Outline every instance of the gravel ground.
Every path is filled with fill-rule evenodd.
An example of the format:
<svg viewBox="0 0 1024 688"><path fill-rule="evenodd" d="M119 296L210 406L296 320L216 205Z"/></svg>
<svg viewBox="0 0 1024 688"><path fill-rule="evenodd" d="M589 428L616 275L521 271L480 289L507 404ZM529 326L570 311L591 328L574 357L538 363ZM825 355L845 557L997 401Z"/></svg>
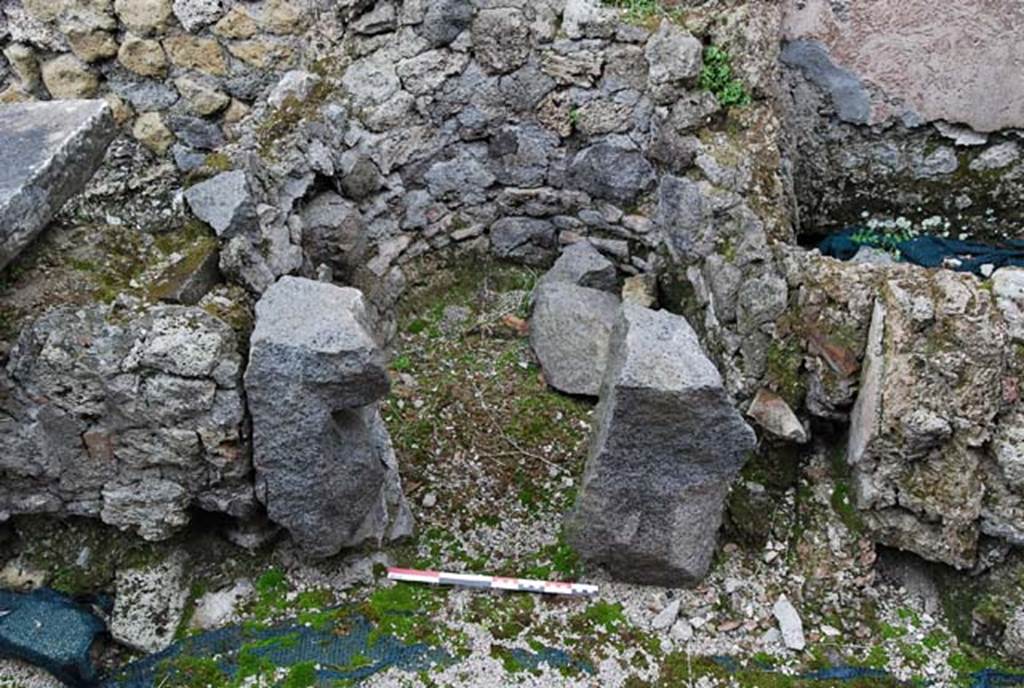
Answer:
<svg viewBox="0 0 1024 688"><path fill-rule="evenodd" d="M835 461L826 447L809 451L784 480L775 480L765 466L751 465L733 492L732 511L710 576L694 589L625 585L581 564L560 537L564 513L571 507L584 460L594 402L561 396L547 388L529 350L523 319L533 275L520 271L474 270L489 276L481 283L433 282L408 298L393 359L394 389L385 411L418 525L416 540L383 552L355 554L314 564L303 562L287 542L251 557L191 554L200 565L195 586L217 591L247 576L258 593L220 623L259 622L321 614L339 604L359 611L407 642L425 641L444 647L455 660L418 673L395 668L376 673L361 684L369 686L751 686L835 685L829 681L809 683L796 677L828 667L851 666L885 669L891 678L860 678L856 686L888 686L904 680L939 686L965 685L975 654L955 641L934 587L916 560L878 551L862 534ZM392 584L382 576L383 565L393 565L580 581L597 584L601 591L591 600ZM788 648L773 609L783 596L795 607L807 645L802 649ZM54 684L32 682L23 669L1 664L0 688ZM245 679L244 686L269 686L288 677L280 669L271 677Z"/></svg>

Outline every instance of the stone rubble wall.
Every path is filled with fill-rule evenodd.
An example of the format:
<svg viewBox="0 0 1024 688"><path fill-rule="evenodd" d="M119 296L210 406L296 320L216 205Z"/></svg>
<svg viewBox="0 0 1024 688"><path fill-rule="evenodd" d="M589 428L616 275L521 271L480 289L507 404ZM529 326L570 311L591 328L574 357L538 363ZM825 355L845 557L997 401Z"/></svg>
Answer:
<svg viewBox="0 0 1024 688"><path fill-rule="evenodd" d="M194 506L243 518L256 514L257 504L253 491L241 375L243 362L235 334L227 324L196 307L158 306L143 313L114 311L113 307L98 305L78 310L67 306L48 312L22 332L0 381L0 522L13 515L43 513L59 516L90 516L150 540L163 540L188 523Z"/></svg>
<svg viewBox="0 0 1024 688"><path fill-rule="evenodd" d="M321 10L309 0L265 0L259 3L224 0L8 0L0 8L0 102L41 99L105 98L117 121L157 155L171 155L183 171L192 168L225 141L224 127L239 121L282 72L298 63L303 53L302 35Z"/></svg>
<svg viewBox="0 0 1024 688"><path fill-rule="evenodd" d="M616 263L623 275L653 272L666 253L692 253L677 189L690 184L717 198L708 212L722 229L720 240L734 246L740 268L756 276L763 267L768 239L792 240L776 135L780 128L772 102L752 86L757 100L748 108L727 110L698 85L705 42L737 48L737 70L752 84L770 85L775 68L778 11L742 5L686 15L702 39L669 19L638 25L596 0L462 4L427 0L421 2L369 3L339 37L336 51L322 54L317 67L287 73L241 129L238 140L219 151L246 175L246 190L221 219L222 271L259 294L281 275L327 276L362 288L379 315L387 315L408 280L402 266L417 257L444 249L471 249L537 266L550 265L562 247L585 238ZM191 210L212 217L209 199L233 195L238 179L213 169ZM239 232L232 218L251 213L258 219Z"/></svg>

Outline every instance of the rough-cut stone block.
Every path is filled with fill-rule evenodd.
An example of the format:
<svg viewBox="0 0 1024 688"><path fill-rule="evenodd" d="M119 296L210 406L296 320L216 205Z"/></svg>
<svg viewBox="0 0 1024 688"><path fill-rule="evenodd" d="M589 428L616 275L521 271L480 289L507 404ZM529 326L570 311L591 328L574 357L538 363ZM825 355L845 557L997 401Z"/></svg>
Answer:
<svg viewBox="0 0 1024 688"><path fill-rule="evenodd" d="M0 106L0 247L0 269L10 262L48 223L65 202L80 191L101 163L106 150L117 131L105 101L52 101Z"/></svg>
<svg viewBox="0 0 1024 688"><path fill-rule="evenodd" d="M618 298L606 292L578 286L565 282L547 282L537 287L530 323L530 341L543 370L546 381L554 388L566 393L595 396L599 393L607 361L609 339L620 306Z"/></svg>
<svg viewBox="0 0 1024 688"><path fill-rule="evenodd" d="M395 456L376 404L390 389L383 354L370 333L363 296L358 290L300 278L284 277L266 291L256 306L256 322L245 383L253 425L256 489L272 520L285 527L305 553L313 557L329 557L344 548L396 538L410 533L411 517L402 494Z"/></svg>
<svg viewBox="0 0 1024 688"><path fill-rule="evenodd" d="M220 238L229 238L256 226L257 222L255 207L245 173L239 169L219 174L207 180L194 185L185 192L185 197L190 207L197 217L211 226Z"/></svg>
<svg viewBox="0 0 1024 688"><path fill-rule="evenodd" d="M490 236L494 253L499 257L518 260L531 265L538 265L549 261L555 245L555 226L546 220L526 217L505 217L491 225Z"/></svg>
<svg viewBox="0 0 1024 688"><path fill-rule="evenodd" d="M782 397L766 389L759 390L747 411L748 415L771 436L782 440L799 443L806 443L809 439L806 431L796 415Z"/></svg>
<svg viewBox="0 0 1024 688"><path fill-rule="evenodd" d="M706 574L712 559L725 498L731 484L755 444L755 435L732 405L717 369L702 351L696 334L682 317L625 303L612 335L609 358L588 459L577 504L568 522L570 541L585 559L606 565L614 576L636 582L675 586L693 584Z"/></svg>
<svg viewBox="0 0 1024 688"><path fill-rule="evenodd" d="M181 555L173 555L166 560L141 568L121 570L117 572L115 603L110 623L110 631L113 638L122 644L140 651L149 653L163 651L174 641L176 632L182 620L189 591L185 581L185 558Z"/></svg>
<svg viewBox="0 0 1024 688"><path fill-rule="evenodd" d="M570 186L585 191L593 196L624 204L632 203L637 196L649 189L655 182L654 168L633 143L625 137L616 136L583 149L573 158L568 171Z"/></svg>

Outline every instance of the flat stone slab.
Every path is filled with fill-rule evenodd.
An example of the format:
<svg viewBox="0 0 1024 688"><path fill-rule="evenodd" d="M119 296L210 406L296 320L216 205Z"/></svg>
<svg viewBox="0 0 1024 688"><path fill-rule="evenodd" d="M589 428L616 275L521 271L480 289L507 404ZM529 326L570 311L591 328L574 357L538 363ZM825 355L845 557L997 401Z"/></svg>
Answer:
<svg viewBox="0 0 1024 688"><path fill-rule="evenodd" d="M72 100L23 103L0 106L0 240L0 268L4 267L42 231L68 199L80 192L102 161L105 153L116 132L109 108L103 100Z"/></svg>

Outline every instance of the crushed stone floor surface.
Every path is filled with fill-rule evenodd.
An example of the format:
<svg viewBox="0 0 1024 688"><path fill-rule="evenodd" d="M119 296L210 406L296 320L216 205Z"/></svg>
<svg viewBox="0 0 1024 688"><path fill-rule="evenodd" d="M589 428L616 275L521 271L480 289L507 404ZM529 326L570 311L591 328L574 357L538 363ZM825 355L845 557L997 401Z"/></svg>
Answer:
<svg viewBox="0 0 1024 688"><path fill-rule="evenodd" d="M193 555L193 598L244 577L254 581L256 594L225 622L259 630L286 618L340 635L351 630L355 613L371 622L379 634L443 649L448 658L415 670L397 665L332 685L399 686L817 686L976 685L971 674L981 667L1011 669L956 640L935 590L919 582L911 567L893 554L893 564L876 561L876 549L861 535L833 456L814 451L794 469L791 484L771 494L771 509L752 509L754 524L728 523L711 576L695 589L669 589L617 583L581 564L559 536L564 513L571 507L584 462L593 401L563 397L548 389L528 347L525 318L535 275L520 268L479 267L437 274L405 298L393 360L394 389L384 411L418 523L416 540L382 553L349 555L313 565L301 562L286 542L254 554L225 550L223 541ZM382 570L388 565L583 581L600 585L600 595L590 600L392 584ZM160 666L155 686L313 686L319 665L284 667L239 661L237 674L229 678L209 658L184 656ZM103 561L77 579L53 552L65 548L73 562L79 536L54 531L39 537L27 555L58 571L59 588L73 589L103 575ZM808 647L799 652L786 649L772 608L782 595L793 602L802 620ZM19 664L0 663L0 688L52 686ZM854 680L844 682L821 670L855 667ZM747 466L746 477L771 485L762 466ZM343 670L366 668L372 660L357 654ZM452 274L484 275L467 283ZM678 618L661 613L678 602ZM739 496L750 497L742 481Z"/></svg>

